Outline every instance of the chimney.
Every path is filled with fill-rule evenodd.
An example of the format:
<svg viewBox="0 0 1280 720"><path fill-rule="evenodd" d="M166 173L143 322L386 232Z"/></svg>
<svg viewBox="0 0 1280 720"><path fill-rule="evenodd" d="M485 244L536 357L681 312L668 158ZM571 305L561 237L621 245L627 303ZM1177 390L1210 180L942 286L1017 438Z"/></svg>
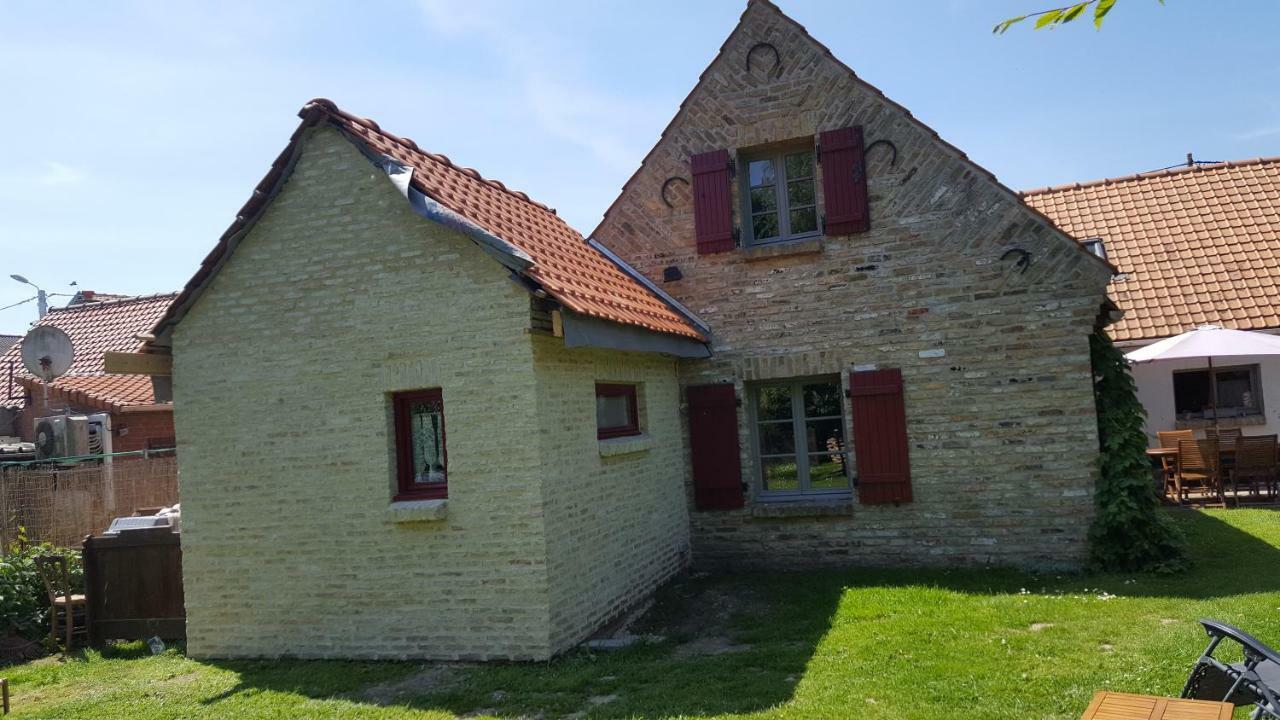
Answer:
<svg viewBox="0 0 1280 720"><path fill-rule="evenodd" d="M1186 163L1188 167L1194 167L1195 163L1192 152L1188 152L1186 156Z"/></svg>
<svg viewBox="0 0 1280 720"><path fill-rule="evenodd" d="M96 292L92 290L82 290L80 292L83 302L94 302L95 298ZM1187 156L1190 158L1190 155Z"/></svg>

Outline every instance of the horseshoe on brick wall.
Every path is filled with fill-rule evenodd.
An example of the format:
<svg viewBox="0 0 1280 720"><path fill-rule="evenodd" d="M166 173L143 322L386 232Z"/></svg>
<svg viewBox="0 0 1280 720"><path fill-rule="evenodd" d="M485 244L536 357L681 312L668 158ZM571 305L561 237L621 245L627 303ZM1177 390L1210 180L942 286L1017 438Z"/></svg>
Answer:
<svg viewBox="0 0 1280 720"><path fill-rule="evenodd" d="M895 143L887 139L879 139L866 146L864 154L869 154L873 148L883 144L889 147L892 152L890 163L892 167L896 166L898 155L898 150Z"/></svg>
<svg viewBox="0 0 1280 720"><path fill-rule="evenodd" d="M748 51L746 55L746 68L749 73L752 68L751 59L756 50L763 48L771 50L775 59L775 66L772 74L776 77L780 75L782 67L781 65L780 54L776 47L772 44L767 42L759 42L752 46Z"/></svg>
<svg viewBox="0 0 1280 720"><path fill-rule="evenodd" d="M681 182L688 186L690 182L681 176L673 176L666 179L660 189L660 196L663 203L669 208L674 209L674 206L667 196L667 189L675 182Z"/></svg>
<svg viewBox="0 0 1280 720"><path fill-rule="evenodd" d="M1021 248L1011 248L1003 253L1000 258L1001 261L1005 261L1011 256L1017 256L1018 258L1014 265L1020 269L1019 273L1025 273L1031 263L1032 257L1031 253Z"/></svg>

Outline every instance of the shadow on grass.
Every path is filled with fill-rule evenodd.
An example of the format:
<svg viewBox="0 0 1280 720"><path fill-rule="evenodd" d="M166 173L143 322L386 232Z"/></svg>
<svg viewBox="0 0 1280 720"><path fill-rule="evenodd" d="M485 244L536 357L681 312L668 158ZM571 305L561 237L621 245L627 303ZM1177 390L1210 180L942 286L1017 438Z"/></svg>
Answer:
<svg viewBox="0 0 1280 720"><path fill-rule="evenodd" d="M661 590L655 608L633 630L656 639L615 653L572 652L551 662L477 666L407 663L302 662L212 662L239 675L237 686L204 702L212 705L243 692L271 691L345 700L359 704L503 716L656 717L759 712L794 699L796 687L838 619L845 628L902 612L888 600L875 601L875 589L933 588L975 596L1013 595L1025 588L1033 593L1078 592L1084 587L1131 597L1201 600L1280 590L1280 532L1280 515L1238 515L1231 521L1245 530L1223 522L1220 513L1173 511L1174 519L1186 534L1196 567L1184 574L1165 576L1126 574L1038 574L1002 569L925 570L892 569L688 576ZM862 602L839 607L847 591L868 591Z"/></svg>
<svg viewBox="0 0 1280 720"><path fill-rule="evenodd" d="M246 692L273 691L366 704L470 714L564 716L569 715L650 717L753 712L788 701L823 635L828 631L845 585L835 577L805 583L803 596L796 596L791 579L785 575L693 576L680 579L661 590L655 609L632 628L650 640L613 652L574 651L547 663L468 665L405 663L211 661L207 664L237 673L238 685L204 701L207 706Z"/></svg>

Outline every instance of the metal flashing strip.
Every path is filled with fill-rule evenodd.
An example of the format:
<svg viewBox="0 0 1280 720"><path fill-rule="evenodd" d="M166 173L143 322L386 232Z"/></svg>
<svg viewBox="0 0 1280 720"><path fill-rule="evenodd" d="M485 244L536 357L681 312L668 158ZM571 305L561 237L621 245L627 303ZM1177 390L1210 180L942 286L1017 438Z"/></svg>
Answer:
<svg viewBox="0 0 1280 720"><path fill-rule="evenodd" d="M591 347L629 351L662 353L682 358L706 358L712 356L708 346L694 339L651 331L636 326L626 325L562 310L564 343L566 347Z"/></svg>
<svg viewBox="0 0 1280 720"><path fill-rule="evenodd" d="M490 233L463 216L426 195L412 186L413 169L390 157L381 156L377 163L400 193L407 199L414 212L427 219L465 234L481 248L511 270L522 273L534 265L534 259L520 248Z"/></svg>
<svg viewBox="0 0 1280 720"><path fill-rule="evenodd" d="M602 254L623 272L641 284L656 295L672 309L690 322L709 338L712 333L709 325L642 274L633 268L601 243L593 238L588 238L587 243Z"/></svg>

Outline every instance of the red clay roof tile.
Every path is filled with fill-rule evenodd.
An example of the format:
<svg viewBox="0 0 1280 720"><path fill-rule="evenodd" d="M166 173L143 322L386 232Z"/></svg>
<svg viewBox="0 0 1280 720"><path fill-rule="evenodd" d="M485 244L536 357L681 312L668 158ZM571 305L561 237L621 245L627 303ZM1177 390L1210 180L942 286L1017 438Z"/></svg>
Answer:
<svg viewBox="0 0 1280 720"><path fill-rule="evenodd" d="M1080 240L1102 238L1109 259L1123 274L1113 281L1109 294L1126 315L1108 330L1115 340L1144 340L1171 336L1208 322L1245 330L1280 327L1280 307L1275 290L1280 284L1280 158L1260 158L1252 160L1188 167L1021 192L1024 202L1051 218L1062 229Z"/></svg>
<svg viewBox="0 0 1280 720"><path fill-rule="evenodd" d="M138 336L149 332L174 301L178 294L171 293L80 304L51 310L35 325L56 327L65 331L72 340L75 355L71 368L52 385L63 385L93 393L92 397L101 403L121 406L154 403L150 380L147 376L110 376L103 373L103 353L108 352L129 352L137 350L142 344ZM20 342L0 356L0 407L23 407L23 381L35 380L23 367ZM12 366L15 383L10 386L9 373ZM146 395L142 395L139 384L146 384ZM135 378L126 383L122 378Z"/></svg>
<svg viewBox="0 0 1280 720"><path fill-rule="evenodd" d="M177 320L227 250L229 238L242 230L262 211L273 189L285 175L303 129L324 121L333 124L376 154L386 156L413 169L411 184L418 190L486 231L527 253L535 264L523 273L538 284L567 309L593 317L702 341L707 339L692 322L594 248L552 210L495 180L485 180L476 170L458 166L447 157L420 149L414 141L385 132L376 122L341 111L331 100L315 99L300 111L303 122L272 168L179 297L174 306L157 324L156 334Z"/></svg>

